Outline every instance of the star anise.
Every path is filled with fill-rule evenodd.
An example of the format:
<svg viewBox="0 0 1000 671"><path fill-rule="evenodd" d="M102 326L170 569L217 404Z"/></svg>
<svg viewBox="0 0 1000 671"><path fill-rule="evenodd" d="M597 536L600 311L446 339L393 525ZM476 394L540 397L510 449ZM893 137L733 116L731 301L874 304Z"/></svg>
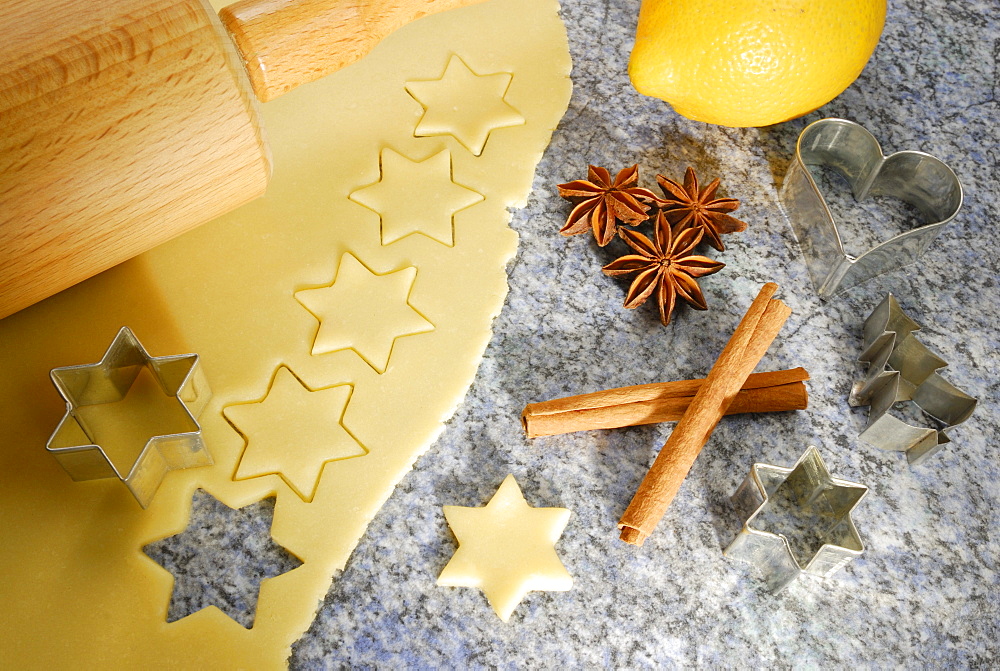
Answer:
<svg viewBox="0 0 1000 671"><path fill-rule="evenodd" d="M588 168L588 180L577 180L558 185L559 196L576 203L560 233L567 236L581 234L592 228L597 243L602 247L608 244L615 236L619 222L625 225L634 226L649 219L647 212L652 204L658 200L654 193L647 189L636 187L638 180L638 166L634 165L619 172L613 182L607 169L591 165Z"/></svg>
<svg viewBox="0 0 1000 671"><path fill-rule="evenodd" d="M717 178L701 191L694 169L687 167L683 185L657 174L657 182L666 197L658 203L671 224L681 229L696 228L703 231L708 242L717 250L724 251L724 246L719 235L745 231L747 223L727 215L739 207L739 200L731 198L712 199L720 183Z"/></svg>
<svg viewBox="0 0 1000 671"><path fill-rule="evenodd" d="M619 233L623 240L637 253L623 256L603 267L603 272L611 277L638 273L633 280L625 299L624 308L635 309L656 292L661 321L664 325L668 325L678 296L698 310L707 310L707 303L696 279L722 270L725 265L703 256L691 255L692 251L702 238L703 232L700 228L672 229L662 211L657 213L653 241L634 230L620 229Z"/></svg>

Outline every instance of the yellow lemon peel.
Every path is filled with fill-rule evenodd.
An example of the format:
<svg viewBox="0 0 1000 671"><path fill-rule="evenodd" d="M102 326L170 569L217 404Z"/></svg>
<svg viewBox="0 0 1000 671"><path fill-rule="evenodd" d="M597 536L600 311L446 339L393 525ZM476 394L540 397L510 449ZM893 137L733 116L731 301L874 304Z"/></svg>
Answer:
<svg viewBox="0 0 1000 671"><path fill-rule="evenodd" d="M628 72L638 92L665 100L681 115L694 120L734 127L765 126L799 117L823 105L844 91L859 75L876 47L885 21L886 0L643 0Z"/></svg>

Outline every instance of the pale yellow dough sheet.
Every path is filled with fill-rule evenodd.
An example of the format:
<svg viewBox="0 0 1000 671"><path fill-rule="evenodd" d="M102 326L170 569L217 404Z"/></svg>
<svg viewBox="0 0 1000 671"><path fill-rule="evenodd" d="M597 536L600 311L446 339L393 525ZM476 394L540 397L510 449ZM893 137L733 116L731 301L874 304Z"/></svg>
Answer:
<svg viewBox="0 0 1000 671"><path fill-rule="evenodd" d="M361 62L261 107L274 158L274 179L266 197L0 323L0 421L5 437L1 452L0 667L120 667L281 668L373 516L414 461L433 441L470 384L507 290L505 266L517 249L507 209L527 201L533 170L570 99L569 54L556 0L493 0L422 19L393 35ZM143 511L119 480L73 482L43 446L66 409L47 377L53 367L97 362L121 326L130 325L152 356L198 352L215 396L200 418L215 466L169 473L148 510ZM302 566L262 583L254 627L246 629L214 607L166 624L173 577L141 552L144 545L184 530L196 487L236 508L276 494L273 539L303 561ZM299 423L278 427L284 403L304 417L319 393L332 410L315 414L331 431ZM460 96L492 92L498 99L464 104ZM357 304L341 289L357 284ZM337 321L343 311L366 324ZM411 202L413 218L400 211L399 202ZM332 436L326 445L315 446L316 435Z"/></svg>

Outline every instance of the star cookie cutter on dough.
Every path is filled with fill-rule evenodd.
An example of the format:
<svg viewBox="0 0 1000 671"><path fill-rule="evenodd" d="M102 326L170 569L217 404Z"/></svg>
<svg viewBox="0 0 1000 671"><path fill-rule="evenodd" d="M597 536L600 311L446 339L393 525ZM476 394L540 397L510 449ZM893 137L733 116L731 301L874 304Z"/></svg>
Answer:
<svg viewBox="0 0 1000 671"><path fill-rule="evenodd" d="M148 506L168 471L210 465L214 463L203 441L201 427L197 420L212 395L200 366L198 354L151 357L128 327L122 327L99 363L55 368L50 373L51 379L66 403L66 412L46 444L46 450L56 458L73 480L80 481L115 477L122 481L144 509ZM164 393L177 399L189 424L177 433L151 436L127 472L122 475L101 446L95 443L86 421L77 411L83 407L112 403L123 400L143 368L148 369Z"/></svg>
<svg viewBox="0 0 1000 671"><path fill-rule="evenodd" d="M852 511L869 490L866 486L832 477L815 447L810 446L791 469L759 463L753 464L749 474L731 498L744 523L738 535L723 552L726 557L755 564L762 570L769 590L776 595L803 573L824 577L830 576L862 553L864 548L851 516ZM779 498L790 498L797 511L809 516L810 524L809 535L822 541L822 545L803 566L798 561L786 535L754 528L754 524L767 512L773 501Z"/></svg>
<svg viewBox="0 0 1000 671"><path fill-rule="evenodd" d="M963 202L962 186L952 169L935 157L919 151L901 151L885 156L874 136L860 125L843 119L829 118L817 121L806 127L799 136L794 157L784 178L780 196L782 206L799 243L815 288L821 298L827 298L881 274L915 262L939 233L957 214ZM896 197L918 209L928 223L895 236L857 257L845 253L838 226L808 168L812 165L833 168L849 182L856 200L861 201L870 196L888 195Z"/></svg>
<svg viewBox="0 0 1000 671"><path fill-rule="evenodd" d="M947 362L932 352L912 334L921 326L905 314L891 293L867 317L864 326L863 349L858 361L869 364L865 378L854 386L848 401L851 406L870 405L868 425L859 437L867 443L884 450L905 451L910 465L916 465L936 453L951 441L944 431L969 419L976 407L978 401L944 380L936 371L946 366ZM895 403L910 401L939 426L935 428L914 426L888 413Z"/></svg>

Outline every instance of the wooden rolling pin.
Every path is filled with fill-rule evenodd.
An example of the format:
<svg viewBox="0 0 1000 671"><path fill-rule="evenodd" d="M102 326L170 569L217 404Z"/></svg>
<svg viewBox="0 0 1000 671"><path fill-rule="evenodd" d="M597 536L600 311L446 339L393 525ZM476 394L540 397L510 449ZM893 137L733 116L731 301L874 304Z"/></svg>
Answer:
<svg viewBox="0 0 1000 671"><path fill-rule="evenodd" d="M262 195L271 173L269 153L261 131L255 98L265 102L359 59L394 29L422 16L482 0L244 0L221 10L221 21L205 0L2 0L0 8L0 184L0 319Z"/></svg>

